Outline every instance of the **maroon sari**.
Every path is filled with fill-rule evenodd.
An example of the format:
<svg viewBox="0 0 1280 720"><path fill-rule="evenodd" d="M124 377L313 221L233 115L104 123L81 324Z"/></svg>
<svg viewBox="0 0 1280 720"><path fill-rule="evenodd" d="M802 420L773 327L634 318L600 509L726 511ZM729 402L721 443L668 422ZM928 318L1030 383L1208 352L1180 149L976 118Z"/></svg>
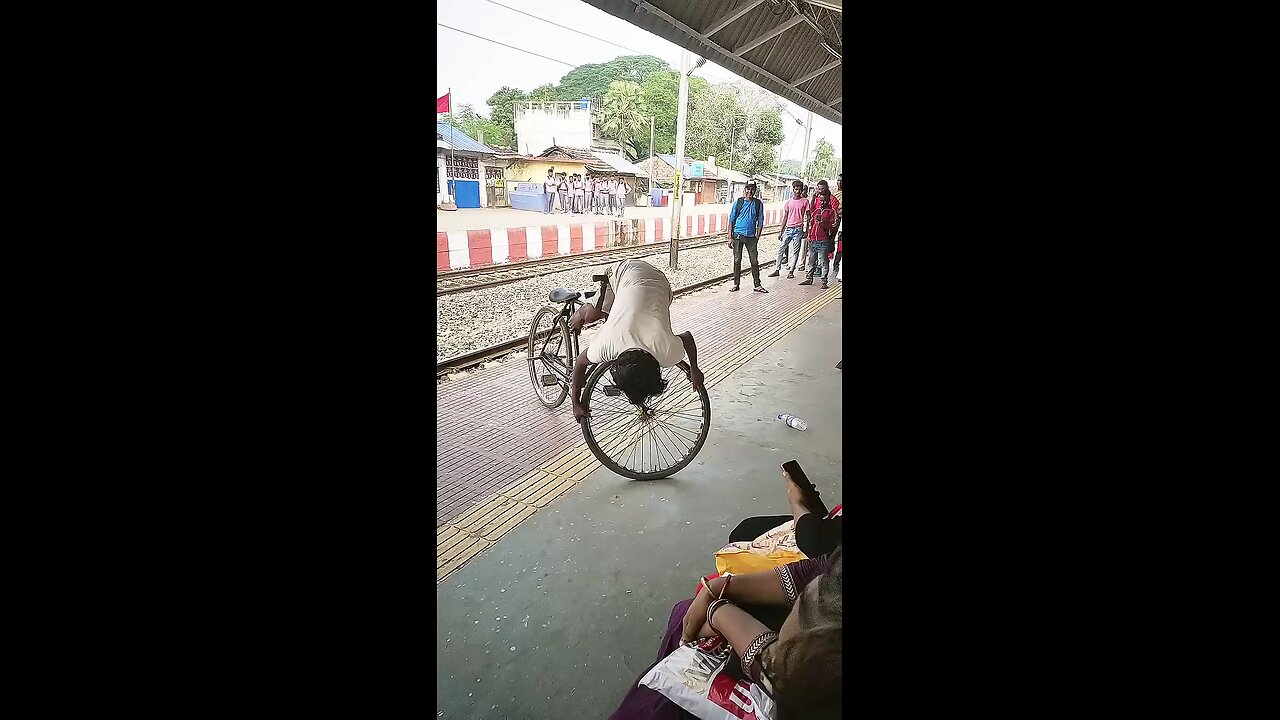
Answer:
<svg viewBox="0 0 1280 720"><path fill-rule="evenodd" d="M683 619L693 599L680 601L673 609L655 662L639 676L610 720L698 720L695 716L681 708L657 691L639 684L639 679L655 665L679 647L683 630ZM828 570L830 566L830 554L819 557L788 564L780 575L784 575L784 588L793 602L796 593L801 592L808 583ZM736 678L746 678L735 653L731 658L726 671ZM794 585L794 594L787 586L786 575Z"/></svg>

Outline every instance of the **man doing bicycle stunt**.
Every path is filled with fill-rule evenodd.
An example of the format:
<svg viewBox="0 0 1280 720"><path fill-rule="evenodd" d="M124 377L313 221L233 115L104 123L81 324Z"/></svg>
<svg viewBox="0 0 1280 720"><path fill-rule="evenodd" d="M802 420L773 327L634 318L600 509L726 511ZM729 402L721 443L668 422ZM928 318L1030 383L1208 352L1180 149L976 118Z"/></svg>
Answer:
<svg viewBox="0 0 1280 720"><path fill-rule="evenodd" d="M587 349L581 352L574 362L570 389L574 418L580 422L589 414L580 399L588 365L616 359L611 371L614 384L632 404L641 405L647 398L661 394L667 388L660 369L675 366L687 355L690 368L690 378L695 388L703 387L704 377L697 364L697 352L692 333L686 331L678 335L673 333L670 314L673 293L666 275L652 265L637 259L628 259L609 267L604 291L595 304L583 303L571 318L569 324L575 333L585 325L603 319L607 320Z"/></svg>

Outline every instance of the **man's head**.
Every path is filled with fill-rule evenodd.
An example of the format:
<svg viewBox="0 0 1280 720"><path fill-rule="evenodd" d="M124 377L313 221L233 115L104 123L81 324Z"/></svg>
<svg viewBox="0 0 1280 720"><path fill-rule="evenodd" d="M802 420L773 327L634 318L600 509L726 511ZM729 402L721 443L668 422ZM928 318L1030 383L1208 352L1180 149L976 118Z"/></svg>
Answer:
<svg viewBox="0 0 1280 720"><path fill-rule="evenodd" d="M830 191L827 182L824 180L819 180L817 183L817 190L818 194L824 195L829 195Z"/></svg>
<svg viewBox="0 0 1280 720"><path fill-rule="evenodd" d="M748 183L744 189L744 196L748 198L754 197L757 191L757 187L755 183Z"/></svg>
<svg viewBox="0 0 1280 720"><path fill-rule="evenodd" d="M662 378L661 368L656 358L646 351L638 349L630 349L618 355L611 369L614 385L621 390L632 404L641 405L650 397L658 395L665 391L668 382Z"/></svg>
<svg viewBox="0 0 1280 720"><path fill-rule="evenodd" d="M837 718L841 716L842 694L842 546L836 549L828 572L809 582L797 600L781 629L766 668L772 677L779 720L790 720L794 718Z"/></svg>
<svg viewBox="0 0 1280 720"><path fill-rule="evenodd" d="M798 180L792 182L793 196L797 198L804 196L805 192L805 188L803 182Z"/></svg>

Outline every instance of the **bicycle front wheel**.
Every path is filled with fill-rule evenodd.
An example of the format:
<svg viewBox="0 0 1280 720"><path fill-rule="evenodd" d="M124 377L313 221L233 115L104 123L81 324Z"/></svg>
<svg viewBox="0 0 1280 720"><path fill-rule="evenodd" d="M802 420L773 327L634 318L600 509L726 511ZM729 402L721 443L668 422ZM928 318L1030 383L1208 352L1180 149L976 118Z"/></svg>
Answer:
<svg viewBox="0 0 1280 720"><path fill-rule="evenodd" d="M532 384L540 402L549 408L555 408L562 404L569 390L568 378L572 368L573 358L569 357L571 346L568 325L558 310L549 306L541 309L533 320L530 331L527 363Z"/></svg>
<svg viewBox="0 0 1280 720"><path fill-rule="evenodd" d="M613 362L599 363L589 375L583 391L584 403L589 414L582 424L584 436L588 446L605 467L622 476L637 480L651 480L669 477L686 467L701 449L709 433L711 407L707 390L693 387L687 363L682 361L675 366L663 369L663 378L669 383L662 395L648 399L644 405L634 405L612 385L609 371Z"/></svg>

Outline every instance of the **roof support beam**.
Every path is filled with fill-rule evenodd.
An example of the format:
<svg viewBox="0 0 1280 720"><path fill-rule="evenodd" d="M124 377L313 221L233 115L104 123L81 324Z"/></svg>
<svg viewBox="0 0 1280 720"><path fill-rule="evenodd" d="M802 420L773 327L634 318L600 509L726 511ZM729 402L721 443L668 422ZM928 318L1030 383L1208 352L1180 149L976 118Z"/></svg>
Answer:
<svg viewBox="0 0 1280 720"><path fill-rule="evenodd" d="M705 34L708 38L726 27L756 7L765 2L765 0L754 0L743 7L719 23L715 25L706 31Z"/></svg>
<svg viewBox="0 0 1280 720"><path fill-rule="evenodd" d="M808 4L824 8L828 10L842 14L842 0L805 0Z"/></svg>
<svg viewBox="0 0 1280 720"><path fill-rule="evenodd" d="M789 21L752 41L746 45L735 50L733 54L740 57L760 45L805 21L803 16L797 15Z"/></svg>
<svg viewBox="0 0 1280 720"><path fill-rule="evenodd" d="M744 59L662 10L646 0L630 0L638 7L671 25L691 38L695 38L718 51L728 58L775 82L782 88L788 88L798 96L804 98L806 102L821 103L817 99L793 88L789 88L789 83L785 81L758 65Z"/></svg>
<svg viewBox="0 0 1280 720"><path fill-rule="evenodd" d="M826 104L830 107L834 107L836 104L840 104L842 101L842 97L839 97L834 100Z"/></svg>
<svg viewBox="0 0 1280 720"><path fill-rule="evenodd" d="M830 63L797 80L790 87L797 88L802 84L817 77L822 74L841 65L842 61L838 60Z"/></svg>

